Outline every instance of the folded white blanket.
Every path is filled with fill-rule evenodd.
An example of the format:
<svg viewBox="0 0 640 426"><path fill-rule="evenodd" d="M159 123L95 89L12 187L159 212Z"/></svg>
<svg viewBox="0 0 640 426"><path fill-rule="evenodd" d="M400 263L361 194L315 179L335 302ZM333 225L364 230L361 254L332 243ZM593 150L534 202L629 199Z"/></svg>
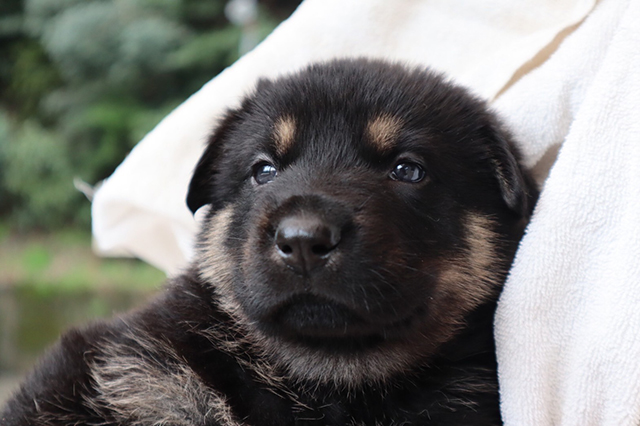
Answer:
<svg viewBox="0 0 640 426"><path fill-rule="evenodd" d="M95 246L102 253L136 255L171 273L177 273L189 258L196 225L184 203L189 178L207 135L224 109L234 105L260 76L273 76L299 68L312 61L345 56L372 56L432 66L491 100L518 138L528 166L533 167L544 189L531 224L521 246L500 303L496 324L503 415L506 425L639 425L640 417L640 284L640 160L640 1L623 0L533 0L493 0L480 2L468 0L306 0L291 18L280 26L267 40L201 89L155 128L96 193L93 206Z"/></svg>

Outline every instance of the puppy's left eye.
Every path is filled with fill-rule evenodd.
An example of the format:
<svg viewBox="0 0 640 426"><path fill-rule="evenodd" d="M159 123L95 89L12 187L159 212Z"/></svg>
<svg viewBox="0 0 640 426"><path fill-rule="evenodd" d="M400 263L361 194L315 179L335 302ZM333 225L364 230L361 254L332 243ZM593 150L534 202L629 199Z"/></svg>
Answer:
<svg viewBox="0 0 640 426"><path fill-rule="evenodd" d="M263 162L254 166L253 173L253 178L257 184L262 185L270 182L275 179L277 174L277 170L274 165L267 163Z"/></svg>
<svg viewBox="0 0 640 426"><path fill-rule="evenodd" d="M395 166L389 175L391 179L398 181L409 183L418 183L424 179L426 175L425 171L423 167L416 163L410 162L401 162Z"/></svg>

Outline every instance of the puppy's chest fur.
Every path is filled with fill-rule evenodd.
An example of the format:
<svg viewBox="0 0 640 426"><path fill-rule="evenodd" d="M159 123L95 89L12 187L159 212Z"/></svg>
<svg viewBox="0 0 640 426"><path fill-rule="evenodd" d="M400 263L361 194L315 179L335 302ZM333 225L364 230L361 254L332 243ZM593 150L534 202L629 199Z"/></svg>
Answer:
<svg viewBox="0 0 640 426"><path fill-rule="evenodd" d="M431 366L392 378L383 384L364 384L349 388L292 380L269 361L255 344L228 316L211 305L201 303L202 289L183 277L173 290L175 294L167 304L156 305L154 312L144 311L134 322L134 329L123 324L116 337L106 337L94 356L90 371L95 388L85 404L102 418L112 418L113 424L232 425L322 425L499 424L494 354L486 350L492 339L484 326L475 328L449 344ZM175 311L198 313L177 318Z"/></svg>

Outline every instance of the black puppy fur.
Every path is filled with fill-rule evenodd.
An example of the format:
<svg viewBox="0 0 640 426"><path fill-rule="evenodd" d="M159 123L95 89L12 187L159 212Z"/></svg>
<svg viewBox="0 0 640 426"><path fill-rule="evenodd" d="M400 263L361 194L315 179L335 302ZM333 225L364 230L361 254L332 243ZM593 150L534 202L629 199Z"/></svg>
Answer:
<svg viewBox="0 0 640 426"><path fill-rule="evenodd" d="M520 165L509 136L482 102L432 72L369 60L340 60L308 67L299 73L272 81L263 80L238 108L228 112L214 133L193 175L187 202L192 211L208 205L195 260L186 273L170 281L166 290L148 306L110 321L68 332L41 362L2 412L2 425L484 425L501 424L492 327L495 302L538 193Z"/></svg>

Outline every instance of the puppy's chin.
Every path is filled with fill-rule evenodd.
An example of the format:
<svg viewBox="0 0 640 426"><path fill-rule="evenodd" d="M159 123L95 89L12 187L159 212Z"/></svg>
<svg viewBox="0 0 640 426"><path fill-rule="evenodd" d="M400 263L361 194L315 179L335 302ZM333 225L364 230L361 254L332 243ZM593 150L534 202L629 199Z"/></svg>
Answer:
<svg viewBox="0 0 640 426"><path fill-rule="evenodd" d="M409 315L383 324L375 318L369 318L360 314L355 310L343 304L315 295L304 294L294 296L270 310L269 314L261 318L258 322L262 332L266 335L317 350L335 353L362 353L376 348L386 343L404 338L411 334L412 325L423 310L417 310Z"/></svg>
<svg viewBox="0 0 640 426"><path fill-rule="evenodd" d="M345 306L332 302L302 298L278 308L271 319L251 323L258 328L253 330L260 336L260 345L270 360L285 371L291 379L301 384L309 384L314 387L320 384L332 387L356 389L364 385L382 385L395 374L410 374L414 365L432 351L419 338L419 328L414 323L420 321L413 318L385 325L371 323Z"/></svg>
<svg viewBox="0 0 640 426"><path fill-rule="evenodd" d="M273 324L273 332L281 332L295 337L326 338L358 337L367 333L367 324L358 314L344 305L319 297L307 295L302 295L292 298L275 309L273 314L267 319L269 324Z"/></svg>

